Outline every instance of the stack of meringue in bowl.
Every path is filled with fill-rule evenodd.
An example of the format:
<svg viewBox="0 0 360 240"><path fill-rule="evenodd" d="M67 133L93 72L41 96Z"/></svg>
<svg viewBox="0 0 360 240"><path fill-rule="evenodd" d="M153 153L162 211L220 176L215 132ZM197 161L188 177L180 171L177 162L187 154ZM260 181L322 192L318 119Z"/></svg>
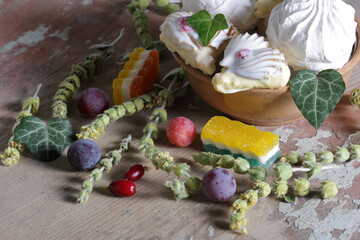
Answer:
<svg viewBox="0 0 360 240"><path fill-rule="evenodd" d="M341 0L286 0L275 7L271 12L266 33L269 42L272 49L267 46L261 36L250 35L243 32L250 29L255 25L253 16L244 16L241 23L238 19L232 19L233 16L240 16L231 11L248 12L255 9L255 0L224 0L220 1L206 0L183 0L183 10L197 12L199 7L206 10L213 15L220 12L224 14L230 22L234 21L234 25L242 34L235 33L233 37L225 51L224 58L219 62L223 69L214 75L207 73L198 66L190 65L189 61L180 49L183 38L179 38L175 48L168 47L173 53L175 59L184 70L194 90L203 100L216 109L244 122L257 125L280 125L292 122L304 117L295 105L288 85L284 86L288 80L287 64L284 65L278 49L282 52L288 64L295 70L310 69L316 72L330 68L337 69L343 76L345 83L349 79L353 68L360 59L360 50L356 39L360 39L360 24L359 20L354 21L355 10ZM257 61L253 68L248 68L253 56L264 56L264 52L269 52L272 63L276 64L275 68L264 68L263 60ZM228 53L231 49L235 50L239 59L232 59ZM249 20L249 29L244 29L244 18ZM163 37L166 33L165 23L160 27ZM251 80L260 76L264 80ZM204 47L194 44L194 49ZM247 90L249 79L251 89ZM165 44L168 45L170 39L166 39ZM248 62L242 62L244 57ZM242 44L247 47L238 47ZM262 66L264 70L259 72ZM330 22L323 21L330 19ZM218 51L216 56L220 56ZM242 42L246 41L247 45Z"/></svg>

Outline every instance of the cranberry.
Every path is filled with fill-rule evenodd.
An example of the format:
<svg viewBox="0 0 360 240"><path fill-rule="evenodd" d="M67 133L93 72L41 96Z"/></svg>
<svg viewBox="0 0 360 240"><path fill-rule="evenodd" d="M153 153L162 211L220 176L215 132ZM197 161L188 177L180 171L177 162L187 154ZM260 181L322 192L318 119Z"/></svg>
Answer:
<svg viewBox="0 0 360 240"><path fill-rule="evenodd" d="M131 181L134 182L138 180L143 176L145 171L144 167L140 164L136 164L132 166L126 171L125 177L126 179Z"/></svg>
<svg viewBox="0 0 360 240"><path fill-rule="evenodd" d="M136 191L136 187L134 183L128 180L118 180L111 182L109 185L109 190L115 195L121 197L129 197L134 195Z"/></svg>

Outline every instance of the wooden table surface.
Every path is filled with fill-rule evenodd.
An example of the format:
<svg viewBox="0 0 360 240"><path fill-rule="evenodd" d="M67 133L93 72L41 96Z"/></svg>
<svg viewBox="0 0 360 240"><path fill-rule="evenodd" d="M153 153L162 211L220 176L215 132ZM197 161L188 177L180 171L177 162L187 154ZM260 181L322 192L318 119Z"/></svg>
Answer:
<svg viewBox="0 0 360 240"><path fill-rule="evenodd" d="M262 200L246 214L248 221L248 236L240 235L228 230L229 215L228 209L231 203L211 203L200 193L181 201L173 200L172 192L161 184L175 176L153 169L136 183L137 193L131 198L118 198L111 195L106 188L111 181L122 178L127 168L136 163L152 166L136 147L151 111L144 111L118 121L106 127L106 135L96 141L104 153L115 148L120 139L131 133L134 139L130 150L124 154L120 164L109 173L105 173L101 181L96 184L88 202L83 205L75 203L82 181L88 177L88 172L77 172L70 166L65 153L58 159L49 163L41 162L30 156L22 156L18 164L11 167L0 166L0 239L212 239L360 239L360 162L355 161L344 164L338 169L321 173L316 179L334 179L340 187L337 198L322 201L318 196L299 198L294 204L287 204L272 196ZM0 133L0 146L2 151L6 147L16 115L20 111L23 101L34 93L38 82L43 84L40 94L41 106L37 116L45 120L51 119L51 104L58 85L69 73L72 64L79 62L91 52L87 48L95 43L114 40L122 27L126 28L125 35L116 48L116 55L130 51L141 43L135 31L132 19L125 7L130 1L94 0L73 1L69 0L42 1L38 0L0 0ZM317 131L304 120L282 126L260 128L281 135L280 147L283 155L292 150L317 152L353 142L359 142L360 110L348 103L349 91L359 86L360 70L358 64L355 68L345 94L336 109ZM192 163L191 154L202 150L199 134L207 121L213 116L221 113L207 105L190 88L187 97L178 100L168 111L169 119L179 116L191 118L196 125L198 134L193 144L186 148L177 148L168 143L165 134L166 124L162 124L156 144L162 151L169 151L177 162L188 162L192 167L192 174L200 177L211 168ZM80 91L90 87L97 87L112 95L112 81L120 70L113 59L93 78L81 87ZM82 118L77 110L74 98L70 103L68 117L75 131L92 120ZM158 38L158 28L166 14L153 9L148 12L153 38ZM177 65L168 52L161 60L160 77ZM251 186L247 176L237 176L238 186L236 196ZM360 2L356 0L347 0L356 10L356 15L360 18ZM188 103L201 108L198 110L188 110Z"/></svg>

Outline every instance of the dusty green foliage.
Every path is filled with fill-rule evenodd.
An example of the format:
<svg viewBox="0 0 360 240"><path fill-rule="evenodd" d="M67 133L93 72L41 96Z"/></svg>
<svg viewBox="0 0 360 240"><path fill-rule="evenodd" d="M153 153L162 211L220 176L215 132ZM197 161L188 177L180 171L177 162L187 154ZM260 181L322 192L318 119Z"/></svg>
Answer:
<svg viewBox="0 0 360 240"><path fill-rule="evenodd" d="M128 135L126 138L122 139L118 146L116 150L111 151L106 154L106 158L101 159L99 163L97 168L93 169L89 175L88 179L83 182L81 189L78 196L77 202L80 203L84 203L88 200L93 187L94 182L99 182L103 175L103 171L109 172L112 168L112 167L117 165L120 161L121 157L121 153L128 150L131 140L131 135Z"/></svg>
<svg viewBox="0 0 360 240"><path fill-rule="evenodd" d="M105 133L104 129L109 123L114 122L125 116L130 116L137 112L138 112L144 109L148 109L153 107L156 94L154 91L149 93L130 100L120 105L116 105L106 110L105 110L103 114L99 114L92 123L81 127L80 132L76 136L80 139L96 139Z"/></svg>
<svg viewBox="0 0 360 240"><path fill-rule="evenodd" d="M0 160L3 165L7 166L11 166L19 161L20 157L20 153L24 151L25 147L24 145L18 142L14 141L14 135L18 126L19 126L22 119L28 116L31 116L38 111L40 103L40 100L38 96L37 96L40 89L42 85L40 83L37 87L35 94L31 97L27 98L23 104L22 109L16 116L16 122L13 127L12 130L13 135L10 138L8 142L8 146L5 150L4 152L0 153Z"/></svg>

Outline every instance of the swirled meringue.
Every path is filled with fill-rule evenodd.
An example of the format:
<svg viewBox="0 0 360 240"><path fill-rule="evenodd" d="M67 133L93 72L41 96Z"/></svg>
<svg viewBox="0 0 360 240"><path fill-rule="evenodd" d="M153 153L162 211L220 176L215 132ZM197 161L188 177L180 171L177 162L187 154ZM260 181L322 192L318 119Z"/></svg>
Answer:
<svg viewBox="0 0 360 240"><path fill-rule="evenodd" d="M279 4L273 9L269 18L268 28L266 34L272 47L280 49L284 54L287 61L295 70L310 69L319 72L326 69L339 69L349 60L356 37L356 31L355 12L354 8L340 0L287 0Z"/></svg>
<svg viewBox="0 0 360 240"><path fill-rule="evenodd" d="M239 32L245 32L254 28L258 20L253 13L255 8L255 4L256 0L182 0L183 5L182 10L195 13L201 10L207 10L211 15L215 15L221 13L236 27Z"/></svg>
<svg viewBox="0 0 360 240"><path fill-rule="evenodd" d="M280 88L286 85L290 77L290 70L286 62L283 54L277 49L270 48L269 43L257 34L252 35L245 33L233 38L225 50L224 54L224 58L219 64L224 67L220 73L215 74L212 80L212 84L217 91L224 93L232 93L253 88Z"/></svg>
<svg viewBox="0 0 360 240"><path fill-rule="evenodd" d="M190 17L193 13L183 12L175 12L167 17L160 27L161 34L160 35L160 40L164 42L168 49L173 52L177 52L185 62L195 68L202 70L206 74L211 75L216 71L215 60L224 50L230 39L231 39L237 30L228 21L229 28L217 32L217 33L210 41L208 46L204 47L200 41L198 33L186 23L186 19Z"/></svg>

